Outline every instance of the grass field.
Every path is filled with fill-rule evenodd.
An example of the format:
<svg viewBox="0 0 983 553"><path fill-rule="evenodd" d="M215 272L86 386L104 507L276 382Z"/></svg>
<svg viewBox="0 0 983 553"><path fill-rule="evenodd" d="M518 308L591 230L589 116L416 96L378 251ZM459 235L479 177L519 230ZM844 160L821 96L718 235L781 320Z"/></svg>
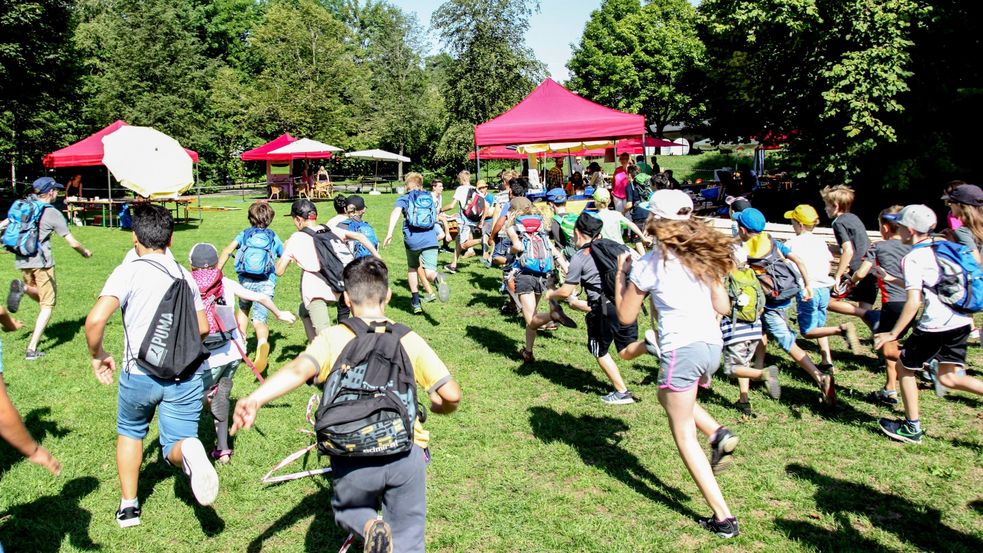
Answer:
<svg viewBox="0 0 983 553"><path fill-rule="evenodd" d="M711 390L700 393L701 404L742 438L733 468L718 478L731 508L740 519L742 536L727 543L700 529L694 519L710 512L678 457L656 396L656 363L651 357L620 365L640 404L608 407L598 400L610 387L586 349L584 329L562 329L537 340L537 362L522 366L516 355L522 335L519 319L499 316L498 274L469 259L460 273L450 277L452 296L449 304L428 304L424 316L410 315L402 245L399 238L383 254L390 266L394 296L389 314L422 334L448 364L464 392L460 411L448 417L430 416L433 460L428 470L428 549L432 551L617 552L704 550L739 551L983 551L983 403L979 398L955 393L944 399L922 392L922 419L928 435L921 446L902 446L881 435L875 420L892 412L867 402L865 394L883 384L881 365L871 353L854 357L834 338L840 405L831 411L819 407L814 386L781 354L770 359L782 366L783 399L775 403L758 387L751 391L757 417L743 421L734 406L738 389L718 375ZM18 315L28 327L2 337L6 383L32 434L60 459L65 470L58 478L21 459L8 445L0 445L0 540L8 552L96 551L336 551L345 536L332 522L329 479L311 478L275 486L262 485L259 478L283 456L306 445L304 408L313 390L300 389L260 411L256 429L235 437L233 464L218 468L223 488L213 509L196 506L184 477L161 461L154 424L147 439L139 492L143 509L142 526L120 531L113 518L119 497L114 458L116 387L97 384L89 365L81 326L104 281L129 247L130 233L95 227L72 229L95 254L86 261L56 238L58 305L42 347L49 355L31 364L22 357L38 307L27 299ZM182 261L196 241L226 245L246 223L245 203L236 198L207 198L205 204L241 207L242 211L206 213L202 225L179 226L172 249ZM273 322L272 367L281 366L304 348L304 330ZM394 196L368 197L368 218L382 238ZM291 267L278 288L276 303L295 309L299 300L297 267ZM107 328L107 350L119 356L123 342L118 316ZM233 397L241 397L257 385L244 366L236 375ZM290 219L277 216L273 228L285 239L292 229ZM15 278L12 255L0 258L6 278ZM200 426L207 447L213 435L209 422ZM973 366L980 367L980 349L971 347ZM288 204L277 203L278 216L288 211ZM332 210L322 201L322 217Z"/></svg>

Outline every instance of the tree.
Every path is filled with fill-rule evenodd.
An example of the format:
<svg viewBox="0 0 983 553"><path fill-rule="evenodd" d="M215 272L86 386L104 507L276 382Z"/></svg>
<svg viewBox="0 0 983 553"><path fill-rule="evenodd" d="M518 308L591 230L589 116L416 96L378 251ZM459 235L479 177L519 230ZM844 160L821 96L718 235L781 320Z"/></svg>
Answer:
<svg viewBox="0 0 983 553"><path fill-rule="evenodd" d="M502 113L524 98L545 75L545 67L525 45L525 35L529 27L529 18L534 10L538 10L538 2L529 0L448 0L435 11L432 17L432 26L439 33L453 60L447 69L446 101L448 124L442 136L436 153L439 161L447 166L459 164L473 146L473 126Z"/></svg>
<svg viewBox="0 0 983 553"><path fill-rule="evenodd" d="M671 123L696 120L700 116L703 106L693 91L692 76L702 63L704 48L696 30L696 11L687 0L654 0L642 6L639 0L605 0L599 9L594 11L586 25L579 45L575 46L568 67L572 73L569 85L573 91L604 105L620 110L644 115L648 123L655 126L657 136L661 136L665 127Z"/></svg>

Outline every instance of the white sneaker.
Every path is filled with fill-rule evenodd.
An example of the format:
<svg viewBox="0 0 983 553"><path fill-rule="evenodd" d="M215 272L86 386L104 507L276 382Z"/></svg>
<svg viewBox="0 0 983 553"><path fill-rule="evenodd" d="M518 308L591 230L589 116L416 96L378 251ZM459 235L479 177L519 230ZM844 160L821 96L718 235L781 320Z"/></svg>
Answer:
<svg viewBox="0 0 983 553"><path fill-rule="evenodd" d="M217 473L210 462L203 446L197 438L188 438L182 441L183 471L189 476L192 490L197 502L203 506L210 505L216 499L219 489L219 481Z"/></svg>

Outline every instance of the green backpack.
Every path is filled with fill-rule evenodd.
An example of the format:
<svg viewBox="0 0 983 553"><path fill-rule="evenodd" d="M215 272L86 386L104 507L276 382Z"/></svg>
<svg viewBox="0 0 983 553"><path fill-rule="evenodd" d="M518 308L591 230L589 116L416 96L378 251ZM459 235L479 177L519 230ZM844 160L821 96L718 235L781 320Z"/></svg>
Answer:
<svg viewBox="0 0 983 553"><path fill-rule="evenodd" d="M732 306L731 320L752 323L756 322L763 312L765 304L765 297L763 289L754 270L750 268L733 270L728 276L727 287Z"/></svg>

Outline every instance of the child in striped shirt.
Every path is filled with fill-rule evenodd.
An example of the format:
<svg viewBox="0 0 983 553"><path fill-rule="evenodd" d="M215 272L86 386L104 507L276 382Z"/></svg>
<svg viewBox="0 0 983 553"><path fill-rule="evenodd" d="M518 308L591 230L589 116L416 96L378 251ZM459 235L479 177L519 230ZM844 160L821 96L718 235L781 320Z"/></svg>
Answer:
<svg viewBox="0 0 983 553"><path fill-rule="evenodd" d="M720 325L724 346L724 373L731 378L737 378L740 395L737 406L744 416L753 416L749 396L750 380L765 381L769 396L777 400L781 391L778 379L778 367L774 365L762 369L752 368L752 360L763 338L763 326L760 318L753 322L746 322L722 316Z"/></svg>

